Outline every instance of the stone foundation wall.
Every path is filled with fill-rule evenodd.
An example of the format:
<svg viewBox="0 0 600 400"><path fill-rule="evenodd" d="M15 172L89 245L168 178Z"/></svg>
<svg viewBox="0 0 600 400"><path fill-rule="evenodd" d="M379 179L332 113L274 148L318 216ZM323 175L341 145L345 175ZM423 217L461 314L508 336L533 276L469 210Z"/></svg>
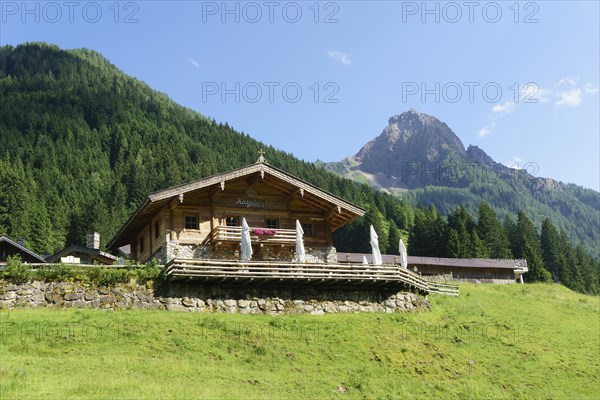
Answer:
<svg viewBox="0 0 600 400"><path fill-rule="evenodd" d="M211 257L210 256L209 248L205 246L194 244L183 244L176 241L168 241L164 247L163 245L164 250L160 253L161 258L156 257L159 262L164 264L174 258L198 258L198 259Z"/></svg>
<svg viewBox="0 0 600 400"><path fill-rule="evenodd" d="M211 247L195 244L183 244L176 241L170 241L152 256L161 264L165 264L174 258L218 259L227 260L234 260L239 259L239 246L221 245L216 253ZM255 249L253 256L253 260L260 261L293 261L295 257L295 248L287 247L283 248L275 246L265 246ZM336 248L332 246L326 247L306 247L306 262L313 263L337 263L337 255Z"/></svg>
<svg viewBox="0 0 600 400"><path fill-rule="evenodd" d="M430 310L428 298L412 293L397 293L393 291L381 291L331 290L299 288L264 288L258 289L211 287L196 285L173 284L155 289L139 285L121 285L114 287L95 287L89 284L65 282L56 283L32 282L17 286L0 280L0 308L7 309L28 307L85 308L118 310L129 309L156 309L208 313L217 312L248 314L306 314L321 315L327 313L370 312L384 312L388 313Z"/></svg>
<svg viewBox="0 0 600 400"><path fill-rule="evenodd" d="M330 246L328 247L312 247L306 249L306 262L313 263L331 263L338 264L336 247Z"/></svg>

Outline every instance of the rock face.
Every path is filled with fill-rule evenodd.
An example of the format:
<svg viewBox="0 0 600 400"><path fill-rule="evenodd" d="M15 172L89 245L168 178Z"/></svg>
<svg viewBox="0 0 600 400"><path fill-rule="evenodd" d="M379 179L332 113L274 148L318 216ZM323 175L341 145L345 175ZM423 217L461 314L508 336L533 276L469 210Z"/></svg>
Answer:
<svg viewBox="0 0 600 400"><path fill-rule="evenodd" d="M494 160L483 150L477 146L473 145L469 145L467 149L467 154L470 160L487 166L491 166L496 164Z"/></svg>
<svg viewBox="0 0 600 400"><path fill-rule="evenodd" d="M424 165L430 169L437 163L441 163L449 153L456 153L467 158L467 153L462 142L446 124L431 116L419 113L413 109L390 118L389 123L380 135L365 145L352 159L357 165L353 168L370 174L380 174L390 179L403 179L410 187L411 175L415 175L415 166Z"/></svg>
<svg viewBox="0 0 600 400"><path fill-rule="evenodd" d="M159 309L171 311L213 313L267 314L271 315L292 314L302 314L321 315L329 313L429 311L430 305L427 298L414 293L374 291L345 291L341 290L319 291L312 289L272 289L268 290L244 289L208 288L196 285L175 285L155 291L142 286L122 285L110 288L96 288L84 283L61 282L57 283L33 282L20 285L11 285L0 280L0 309L49 307L64 308L85 308L118 310L127 309Z"/></svg>

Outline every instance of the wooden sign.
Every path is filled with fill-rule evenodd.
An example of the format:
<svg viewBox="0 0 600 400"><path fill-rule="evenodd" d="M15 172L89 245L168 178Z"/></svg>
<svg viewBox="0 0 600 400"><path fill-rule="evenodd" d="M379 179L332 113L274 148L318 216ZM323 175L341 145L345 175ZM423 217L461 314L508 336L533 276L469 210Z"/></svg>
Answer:
<svg viewBox="0 0 600 400"><path fill-rule="evenodd" d="M265 208L266 206L266 202L264 201L259 200L255 199L245 199L238 197L235 201L235 205L242 206L244 206L248 208Z"/></svg>

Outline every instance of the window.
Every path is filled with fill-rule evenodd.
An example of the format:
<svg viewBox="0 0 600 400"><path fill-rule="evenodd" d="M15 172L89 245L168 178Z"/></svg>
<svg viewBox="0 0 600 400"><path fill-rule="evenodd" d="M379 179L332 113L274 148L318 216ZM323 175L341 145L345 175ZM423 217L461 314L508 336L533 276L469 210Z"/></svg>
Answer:
<svg viewBox="0 0 600 400"><path fill-rule="evenodd" d="M265 227L268 229L278 229L279 227L279 220L277 219L266 219L265 222Z"/></svg>
<svg viewBox="0 0 600 400"><path fill-rule="evenodd" d="M157 239L159 238L160 234L160 223L161 222L157 221L154 224L154 238Z"/></svg>
<svg viewBox="0 0 600 400"><path fill-rule="evenodd" d="M141 254L143 253L145 249L144 248L145 243L144 238L144 236L141 236L139 240L139 253Z"/></svg>
<svg viewBox="0 0 600 400"><path fill-rule="evenodd" d="M240 222L239 217L226 217L226 226L231 227L235 227L240 226Z"/></svg>
<svg viewBox="0 0 600 400"><path fill-rule="evenodd" d="M185 218L184 225L185 229L195 230L199 230L199 223L198 218L197 216L187 215Z"/></svg>
<svg viewBox="0 0 600 400"><path fill-rule="evenodd" d="M314 229L313 224L309 223L303 223L302 226L302 228L304 232L304 236L314 236Z"/></svg>

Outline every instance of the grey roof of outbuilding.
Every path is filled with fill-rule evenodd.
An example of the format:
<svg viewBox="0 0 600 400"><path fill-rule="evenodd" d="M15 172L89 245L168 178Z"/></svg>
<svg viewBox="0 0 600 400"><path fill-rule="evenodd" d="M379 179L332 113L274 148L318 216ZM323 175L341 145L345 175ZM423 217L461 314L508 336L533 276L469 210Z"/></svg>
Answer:
<svg viewBox="0 0 600 400"><path fill-rule="evenodd" d="M98 249L89 248L81 246L71 245L50 256L46 258L46 262L53 263L60 261L61 257L63 257L73 253L77 253L84 254L91 256L95 256L100 258L104 258L106 261L110 261L114 262L118 260L118 257L106 252L104 252Z"/></svg>
<svg viewBox="0 0 600 400"><path fill-rule="evenodd" d="M527 267L527 260L519 259L480 259L474 258L470 259L454 258L444 258L417 256L408 256L408 266L415 266L423 265L440 266L456 267L465 268L504 268L511 269ZM342 262L361 263L363 260L363 256L366 256L368 261L372 263L372 255L368 253L337 253L337 258L338 262ZM400 261L400 255L382 255L384 264L398 264Z"/></svg>

